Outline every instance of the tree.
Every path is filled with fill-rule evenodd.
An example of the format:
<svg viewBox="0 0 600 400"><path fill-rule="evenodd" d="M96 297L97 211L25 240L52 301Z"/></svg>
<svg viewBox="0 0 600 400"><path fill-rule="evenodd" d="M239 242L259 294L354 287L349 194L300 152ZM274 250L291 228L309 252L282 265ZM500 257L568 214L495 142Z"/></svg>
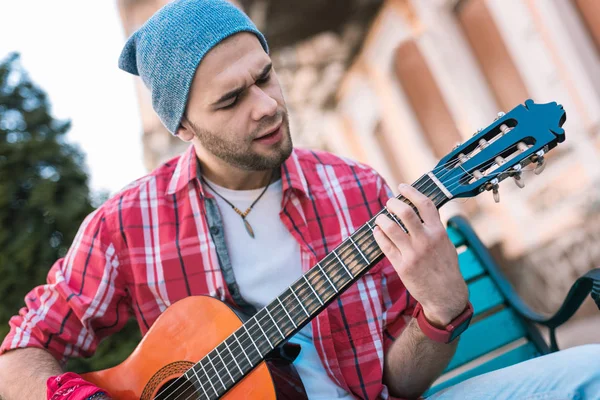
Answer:
<svg viewBox="0 0 600 400"><path fill-rule="evenodd" d="M45 283L48 270L57 259L65 255L83 219L94 210L82 153L77 147L66 142L65 135L70 127L70 121L60 121L52 117L47 95L32 82L20 64L18 54L11 54L0 63L0 282L2 297L0 304L0 339L8 333L8 320L24 305L23 298L33 286ZM134 324L129 324L120 334L121 338L113 338L103 343L94 357L88 360L74 360L70 369L78 372L103 368L114 364L123 359L131 350L140 337L139 332Z"/></svg>

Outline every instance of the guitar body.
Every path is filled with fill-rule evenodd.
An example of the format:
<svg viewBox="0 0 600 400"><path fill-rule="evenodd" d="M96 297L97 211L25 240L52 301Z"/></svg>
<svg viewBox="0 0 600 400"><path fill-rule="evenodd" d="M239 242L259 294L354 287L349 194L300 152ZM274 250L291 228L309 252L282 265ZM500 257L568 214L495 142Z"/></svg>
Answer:
<svg viewBox="0 0 600 400"><path fill-rule="evenodd" d="M169 397L169 391L161 392L237 329L244 323L227 304L208 296L193 296L181 300L170 306L156 321L130 356L120 364L112 368L82 375L85 379L104 389L116 400L143 400L173 398L180 398L176 395ZM307 399L303 385L292 364L281 357L262 362L221 398L226 399L262 399L266 400L285 399ZM180 400L205 398L199 390L190 385Z"/></svg>

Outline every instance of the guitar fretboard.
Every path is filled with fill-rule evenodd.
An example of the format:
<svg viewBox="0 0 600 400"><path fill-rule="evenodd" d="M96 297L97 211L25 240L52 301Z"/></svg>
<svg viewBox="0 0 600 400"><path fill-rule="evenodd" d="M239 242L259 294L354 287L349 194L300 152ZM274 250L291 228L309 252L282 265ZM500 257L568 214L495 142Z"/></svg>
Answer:
<svg viewBox="0 0 600 400"><path fill-rule="evenodd" d="M358 229L268 305L260 310L231 335L183 375L197 387L200 398L215 399L221 396L238 382L257 365L264 360L265 356L278 346L284 343L324 309L333 300L350 286L383 257L383 255L372 234L376 217L383 213L402 226L401 222L385 208ZM428 175L424 175L412 185L431 199L438 208L449 200ZM396 197L418 211L409 201L401 196Z"/></svg>

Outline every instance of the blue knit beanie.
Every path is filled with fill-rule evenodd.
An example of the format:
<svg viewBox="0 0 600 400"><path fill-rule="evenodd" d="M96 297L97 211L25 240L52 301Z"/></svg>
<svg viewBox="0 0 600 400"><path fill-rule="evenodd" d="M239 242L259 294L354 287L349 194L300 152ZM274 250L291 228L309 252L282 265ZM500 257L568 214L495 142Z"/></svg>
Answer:
<svg viewBox="0 0 600 400"><path fill-rule="evenodd" d="M263 35L243 12L226 0L175 0L159 10L129 38L122 51L118 67L134 75L139 75L151 93L153 107L163 123L170 132L175 134L178 128L185 109L192 81L199 63L210 50L226 38L240 32L251 32L257 36L264 50L268 53L268 45Z"/></svg>

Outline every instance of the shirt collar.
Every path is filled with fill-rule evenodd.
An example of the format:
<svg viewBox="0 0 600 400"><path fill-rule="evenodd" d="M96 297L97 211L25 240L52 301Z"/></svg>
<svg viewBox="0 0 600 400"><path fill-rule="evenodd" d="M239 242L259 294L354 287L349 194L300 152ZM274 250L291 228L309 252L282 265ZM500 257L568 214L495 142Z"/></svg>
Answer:
<svg viewBox="0 0 600 400"><path fill-rule="evenodd" d="M168 186L167 187L166 195L171 195L187 187L189 182L198 178L198 162L195 150L193 145L190 145L188 149L178 158L177 164L173 172ZM202 186L200 186L201 193L203 196L202 190Z"/></svg>
<svg viewBox="0 0 600 400"><path fill-rule="evenodd" d="M199 169L199 165L194 146L192 145L184 152L178 160L167 188L166 195L171 195L187 187L190 182L200 177ZM289 190L296 190L306 195L308 193L307 182L299 162L298 152L295 148L291 154L281 167L281 173L283 192L285 193ZM204 197L203 185L200 185L200 194Z"/></svg>

